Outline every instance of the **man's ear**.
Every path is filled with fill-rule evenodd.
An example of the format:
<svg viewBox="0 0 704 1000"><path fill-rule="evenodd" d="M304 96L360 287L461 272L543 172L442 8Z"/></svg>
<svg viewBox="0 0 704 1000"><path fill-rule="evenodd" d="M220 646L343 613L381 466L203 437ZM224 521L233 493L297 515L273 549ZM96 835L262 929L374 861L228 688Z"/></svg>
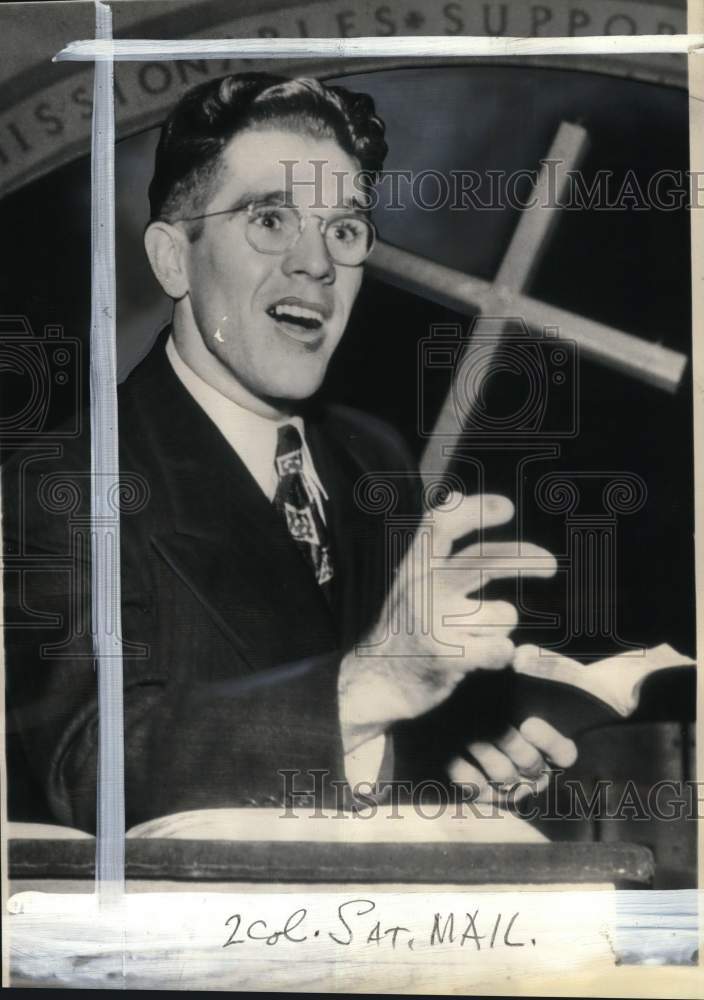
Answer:
<svg viewBox="0 0 704 1000"><path fill-rule="evenodd" d="M176 301L184 297L189 288L186 260L188 241L186 234L175 226L163 221L156 221L149 224L145 232L144 239L145 250L153 272L166 294Z"/></svg>

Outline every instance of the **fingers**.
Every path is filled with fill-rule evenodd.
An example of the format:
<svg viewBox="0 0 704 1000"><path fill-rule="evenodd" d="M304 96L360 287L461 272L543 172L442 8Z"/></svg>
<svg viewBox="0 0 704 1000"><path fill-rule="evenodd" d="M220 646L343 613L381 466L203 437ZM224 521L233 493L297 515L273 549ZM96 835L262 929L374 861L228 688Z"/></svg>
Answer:
<svg viewBox="0 0 704 1000"><path fill-rule="evenodd" d="M515 648L511 640L503 636L493 636L489 637L473 637L465 643L464 654L460 661L462 672L467 673L477 669L494 670L504 669L512 661Z"/></svg>
<svg viewBox="0 0 704 1000"><path fill-rule="evenodd" d="M508 498L499 495L483 494L459 498L458 493L450 493L446 502L433 509L431 516L434 524L433 537L434 552L439 556L448 556L455 540L480 529L484 530L504 524L514 517L514 506Z"/></svg>
<svg viewBox="0 0 704 1000"><path fill-rule="evenodd" d="M464 758L456 757L448 765L448 775L451 781L467 790L473 800L481 802L516 803L529 794L540 794L547 787L549 780L549 773L544 773L536 780L520 776L505 786L494 779L488 779L484 772Z"/></svg>
<svg viewBox="0 0 704 1000"><path fill-rule="evenodd" d="M480 636L489 634L506 635L516 627L518 622L518 611L510 602L500 601L483 601L465 598L454 595L448 597L444 594L437 595L433 592L434 610L433 618L441 628L461 629L468 634Z"/></svg>
<svg viewBox="0 0 704 1000"><path fill-rule="evenodd" d="M547 550L531 543L499 542L486 542L481 545L473 545L452 556L450 562L455 579L461 576L460 570L464 569L480 576L480 583L472 589L488 584L492 579L512 578L520 573L529 576L544 578L552 577L557 569L557 562L554 556Z"/></svg>
<svg viewBox="0 0 704 1000"><path fill-rule="evenodd" d="M446 604L449 612L456 610L457 603L469 594L477 592L494 580L513 578L519 575L541 578L553 577L557 569L556 559L548 550L530 543L522 543L519 548L515 543L485 543L481 545L473 545L450 557L442 567L434 570L430 576L432 583L431 597L435 606ZM419 586L427 583L428 577L427 568L420 561L413 573L413 584Z"/></svg>
<svg viewBox="0 0 704 1000"><path fill-rule="evenodd" d="M451 781L459 785L467 786L474 793L473 797L481 798L488 788L488 783L485 774L478 768L465 759L460 757L455 757L450 763L448 767L448 775Z"/></svg>
<svg viewBox="0 0 704 1000"><path fill-rule="evenodd" d="M490 781L503 785L510 785L519 781L521 776L510 758L495 745L484 741L474 741L468 745L467 749L470 755L475 759Z"/></svg>
<svg viewBox="0 0 704 1000"><path fill-rule="evenodd" d="M515 671L528 676L539 677L547 677L564 680L575 677L577 684L579 679L583 680L585 669L583 665L575 660L551 650L546 650L534 644L523 644L516 648L513 664Z"/></svg>
<svg viewBox="0 0 704 1000"><path fill-rule="evenodd" d="M533 779L539 779L546 767L546 760L536 746L519 733L512 725L497 742L497 746L515 766L521 775Z"/></svg>
<svg viewBox="0 0 704 1000"><path fill-rule="evenodd" d="M452 782L476 788L475 797L482 801L517 801L529 794L538 794L546 788L549 781L549 762L564 768L574 764L577 754L575 744L542 719L533 717L526 720L518 730L510 726L495 743L481 740L470 742L467 746L468 760L458 757L451 762L447 772Z"/></svg>
<svg viewBox="0 0 704 1000"><path fill-rule="evenodd" d="M535 747L554 764L564 768L571 767L577 759L577 748L574 742L560 733L546 721L536 717L531 717L524 721L520 728L520 735Z"/></svg>
<svg viewBox="0 0 704 1000"><path fill-rule="evenodd" d="M474 741L468 745L467 750L476 759L490 780L509 785L524 778L534 781L541 777L547 767L546 759L536 746L510 725L503 735L493 743L485 741Z"/></svg>

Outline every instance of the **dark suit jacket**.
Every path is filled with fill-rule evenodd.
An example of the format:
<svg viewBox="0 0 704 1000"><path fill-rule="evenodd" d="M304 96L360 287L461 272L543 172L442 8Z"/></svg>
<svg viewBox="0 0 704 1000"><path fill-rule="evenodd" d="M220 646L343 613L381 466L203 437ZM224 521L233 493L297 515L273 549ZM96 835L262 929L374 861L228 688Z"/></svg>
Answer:
<svg viewBox="0 0 704 1000"><path fill-rule="evenodd" d="M382 606L391 567L387 565L384 514L367 509L355 499L355 485L367 472L392 473L398 512L414 516L418 507L417 481L401 439L383 423L343 407L312 409L306 418L309 447L330 499L328 514L336 571L333 603L329 606L272 506L222 436L178 380L164 353L165 335L119 390L120 465L124 486L121 506L122 630L124 645L127 825L182 809L281 802L283 783L278 770L326 769L333 779L344 779L337 704L337 677L340 658L364 634ZM6 572L6 638L11 803L19 801L20 782L32 782L42 803L15 807L15 818L48 819L93 830L96 794L97 689L90 634L89 446L88 433L62 444L59 456L20 451L3 471Z"/></svg>

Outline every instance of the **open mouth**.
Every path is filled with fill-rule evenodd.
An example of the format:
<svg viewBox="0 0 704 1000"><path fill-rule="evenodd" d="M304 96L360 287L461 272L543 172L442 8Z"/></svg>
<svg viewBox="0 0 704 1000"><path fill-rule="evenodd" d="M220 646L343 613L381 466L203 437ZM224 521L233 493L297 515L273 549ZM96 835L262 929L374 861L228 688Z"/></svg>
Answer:
<svg viewBox="0 0 704 1000"><path fill-rule="evenodd" d="M298 331L317 332L322 328L324 316L321 308L297 302L282 300L267 308L266 313L278 323L283 324Z"/></svg>

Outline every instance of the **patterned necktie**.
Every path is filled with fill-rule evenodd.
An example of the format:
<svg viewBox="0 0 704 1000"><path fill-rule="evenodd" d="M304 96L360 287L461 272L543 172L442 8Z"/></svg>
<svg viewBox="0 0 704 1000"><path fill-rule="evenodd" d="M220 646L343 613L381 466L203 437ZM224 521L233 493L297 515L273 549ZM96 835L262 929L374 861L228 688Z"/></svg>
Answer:
<svg viewBox="0 0 704 1000"><path fill-rule="evenodd" d="M315 500L307 488L303 472L302 440L298 430L292 423L278 427L278 434L275 464L279 480L274 499L274 505L284 515L289 532L301 552L312 567L319 585L327 584L333 579L333 568L326 527Z"/></svg>

